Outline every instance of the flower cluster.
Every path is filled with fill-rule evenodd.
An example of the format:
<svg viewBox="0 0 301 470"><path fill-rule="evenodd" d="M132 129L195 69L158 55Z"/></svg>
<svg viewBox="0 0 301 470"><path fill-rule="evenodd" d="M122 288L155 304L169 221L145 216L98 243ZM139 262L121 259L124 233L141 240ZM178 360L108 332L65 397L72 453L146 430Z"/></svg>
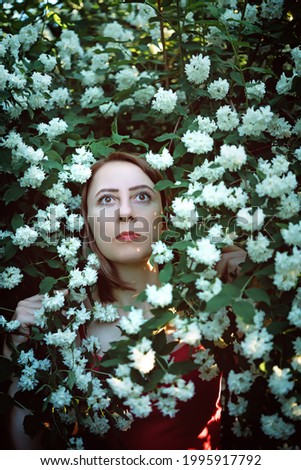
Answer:
<svg viewBox="0 0 301 470"><path fill-rule="evenodd" d="M201 7L192 1L166 2L161 13L153 5L135 2L88 2L75 7L67 2L48 3L45 17L39 1L28 2L28 11L23 12L21 2L4 2L0 16L5 27L0 31L0 89L2 118L0 128L1 170L5 177L0 191L6 208L2 215L0 289L12 295L2 295L0 326L4 337L16 331L20 325L12 319L16 298L43 293L42 307L34 312L35 324L27 344L14 349L9 375L13 370L20 377L18 401L25 391L39 398L29 403L24 393L22 406L50 425L43 431L60 448L84 448L84 433L106 434L111 426L126 432L135 418L148 416L155 406L164 416L175 417L178 401L188 401L194 395L194 384L185 380L171 360L167 331L174 341L189 344L193 352L191 361L204 381L216 377L223 370L229 398L224 407L231 424L223 436L224 448L281 448L286 444L299 447L301 406L298 385L301 370L301 229L299 181L301 160L301 120L299 116L301 48L299 47L298 13L290 1L204 1ZM153 243L150 264L158 264L160 285L148 285L141 297L149 303L153 316L145 317L142 309L130 305L125 315L113 305L93 301L95 288L102 288L99 280L100 259L85 246L84 220L80 212L82 185L91 177L91 165L120 147L139 154L152 168L161 171L163 179L155 187L166 192L168 209L161 238ZM122 336L100 360L101 342L91 335L86 337L85 325L90 322L117 323ZM227 283L224 263L232 249L245 249L247 260L236 270L231 285Z"/></svg>

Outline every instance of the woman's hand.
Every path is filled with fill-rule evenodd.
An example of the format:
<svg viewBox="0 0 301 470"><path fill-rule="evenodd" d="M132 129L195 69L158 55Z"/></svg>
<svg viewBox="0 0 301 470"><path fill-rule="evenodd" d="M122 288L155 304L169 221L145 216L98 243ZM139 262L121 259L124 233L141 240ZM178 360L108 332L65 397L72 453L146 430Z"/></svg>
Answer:
<svg viewBox="0 0 301 470"><path fill-rule="evenodd" d="M42 302L43 296L38 294L31 297L25 299L19 302L13 315L12 320L17 320L20 322L20 326L17 331L11 334L11 340L14 345L17 346L25 342L29 337L31 332L31 328L35 323L35 319L34 312L42 308Z"/></svg>
<svg viewBox="0 0 301 470"><path fill-rule="evenodd" d="M242 249L234 245L226 247L224 249L223 247L221 260L216 264L216 269L218 276L225 282L232 282L236 279L239 274L240 270L241 269L239 265L245 261L247 253Z"/></svg>

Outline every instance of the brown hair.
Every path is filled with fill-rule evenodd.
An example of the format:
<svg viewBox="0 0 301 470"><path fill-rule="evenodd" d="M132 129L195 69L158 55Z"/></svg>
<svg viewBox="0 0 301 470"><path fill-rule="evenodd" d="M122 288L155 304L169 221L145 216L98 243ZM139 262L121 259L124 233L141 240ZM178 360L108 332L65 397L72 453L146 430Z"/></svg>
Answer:
<svg viewBox="0 0 301 470"><path fill-rule="evenodd" d="M95 174L105 163L113 161L123 161L132 163L140 167L145 174L155 183L163 179L161 174L158 170L151 168L143 158L136 154L119 151L115 151L107 157L94 163L91 168L92 172L91 176L82 188L82 197L81 210L84 220L84 253L87 253L87 245L98 256L100 263L97 286L100 301L104 303L110 303L115 301L113 293L113 289L131 290L133 289L121 280L114 265L104 256L98 248L95 242L94 235L89 224L87 214L88 216L87 198L90 186L91 183ZM160 194L163 210L167 204L166 195L163 190Z"/></svg>

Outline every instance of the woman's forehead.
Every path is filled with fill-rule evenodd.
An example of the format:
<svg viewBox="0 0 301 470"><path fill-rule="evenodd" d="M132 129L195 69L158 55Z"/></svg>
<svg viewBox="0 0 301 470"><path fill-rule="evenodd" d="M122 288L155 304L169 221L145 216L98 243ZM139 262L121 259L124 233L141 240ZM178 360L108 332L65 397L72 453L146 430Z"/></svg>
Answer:
<svg viewBox="0 0 301 470"><path fill-rule="evenodd" d="M146 184L152 188L156 184L151 179L139 166L127 161L110 161L112 162L107 162L95 172L90 187L90 191L101 189L100 186L116 189L130 187L137 185Z"/></svg>

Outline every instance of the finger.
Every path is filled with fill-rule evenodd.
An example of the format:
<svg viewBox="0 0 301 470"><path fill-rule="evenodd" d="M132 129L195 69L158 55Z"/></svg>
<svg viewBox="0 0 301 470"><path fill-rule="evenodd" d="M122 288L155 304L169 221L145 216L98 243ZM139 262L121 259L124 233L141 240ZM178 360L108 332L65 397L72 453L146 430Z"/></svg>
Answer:
<svg viewBox="0 0 301 470"><path fill-rule="evenodd" d="M222 253L238 252L240 252L238 251L243 252L244 250L236 245L229 245L222 248Z"/></svg>

